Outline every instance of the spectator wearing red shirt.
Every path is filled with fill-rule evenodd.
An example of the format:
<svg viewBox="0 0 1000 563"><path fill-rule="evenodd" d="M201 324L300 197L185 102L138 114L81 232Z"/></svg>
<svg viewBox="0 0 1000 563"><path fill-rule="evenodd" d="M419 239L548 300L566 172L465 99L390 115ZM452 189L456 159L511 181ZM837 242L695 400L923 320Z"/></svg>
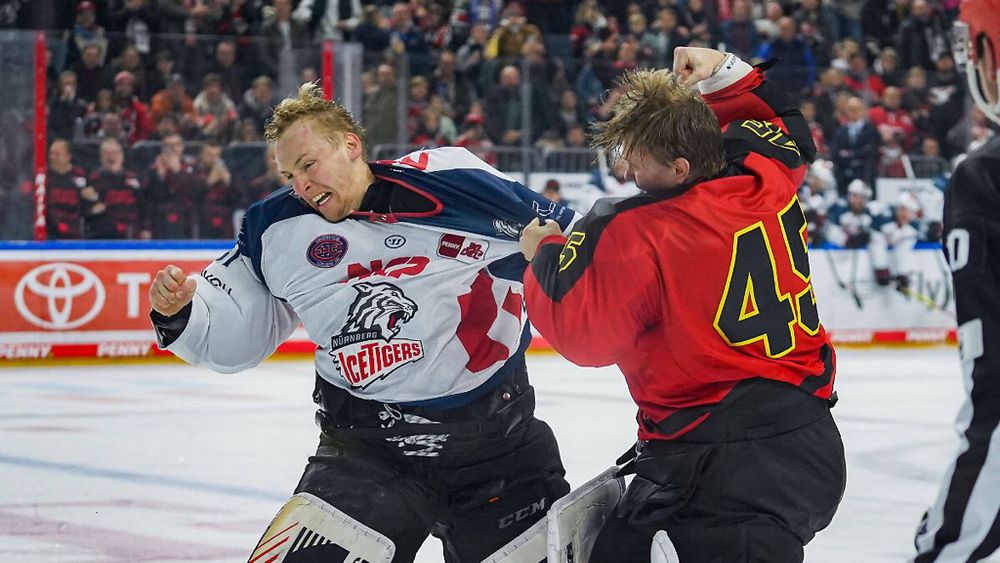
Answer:
<svg viewBox="0 0 1000 563"><path fill-rule="evenodd" d="M881 78L868 67L868 63L864 53L856 52L850 56L849 63L849 69L845 76L845 84L853 90L870 101L880 99L885 90L885 85Z"/></svg>
<svg viewBox="0 0 1000 563"><path fill-rule="evenodd" d="M115 75L114 86L114 92L116 109L122 120L124 128L128 136L128 143L133 144L138 141L147 139L153 131L153 124L150 113L149 108L134 95L135 78L130 71L121 71Z"/></svg>
<svg viewBox="0 0 1000 563"><path fill-rule="evenodd" d="M902 96L901 89L894 87L887 87L882 98L882 105L871 108L869 112L869 119L878 131L883 142L887 142L896 138L907 151L913 146L915 137L916 127L911 117L907 111L901 108Z"/></svg>

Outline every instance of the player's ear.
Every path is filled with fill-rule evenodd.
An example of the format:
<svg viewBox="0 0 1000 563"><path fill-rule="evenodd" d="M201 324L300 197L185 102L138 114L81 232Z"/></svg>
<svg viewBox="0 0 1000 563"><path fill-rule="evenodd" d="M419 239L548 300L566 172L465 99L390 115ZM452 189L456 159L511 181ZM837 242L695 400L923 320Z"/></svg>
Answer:
<svg viewBox="0 0 1000 563"><path fill-rule="evenodd" d="M691 168L690 161L683 157L674 158L673 165L678 183L682 183L688 180L690 176Z"/></svg>
<svg viewBox="0 0 1000 563"><path fill-rule="evenodd" d="M345 146L347 147L349 156L353 160L361 157L364 153L363 143L361 139L357 134L350 132L346 132L344 135Z"/></svg>

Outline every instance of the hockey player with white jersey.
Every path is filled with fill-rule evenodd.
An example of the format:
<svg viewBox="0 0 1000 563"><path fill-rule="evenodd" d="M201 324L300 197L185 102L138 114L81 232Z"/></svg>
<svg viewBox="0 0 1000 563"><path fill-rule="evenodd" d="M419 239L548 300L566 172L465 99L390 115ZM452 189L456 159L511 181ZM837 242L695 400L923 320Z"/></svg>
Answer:
<svg viewBox="0 0 1000 563"><path fill-rule="evenodd" d="M849 185L847 190L848 194L846 200L840 201L829 209L826 233L826 239L832 243L847 248L854 249L866 247L871 240L871 234L881 215L880 210L870 202L872 195L870 188L861 180L853 180Z"/></svg>
<svg viewBox="0 0 1000 563"><path fill-rule="evenodd" d="M302 322L315 349L317 422L322 430L318 447L288 503L280 511L249 558L254 561L411 561L429 533L442 539L446 562L479 562L526 542L552 502L569 491L553 433L545 423L533 417L534 395L527 379L524 352L531 337L522 303L525 262L517 247L520 228L537 217L556 222L567 233L577 215L509 178L460 147L418 151L394 161L367 162L362 129L341 105L323 100L316 85L304 85L297 97L283 100L265 130L281 174L292 184L247 209L237 246L190 278L173 265L159 272L149 291L160 345L191 363L233 373L261 363ZM539 561L545 557L543 548L523 560Z"/></svg>
<svg viewBox="0 0 1000 563"><path fill-rule="evenodd" d="M920 238L920 232L917 218L920 212L919 202L912 194L904 192L900 195L891 218L887 215L877 222L873 231L869 248L876 281L879 285L887 286L894 282L897 289L904 291L909 287L909 272L913 271L915 262L914 249Z"/></svg>

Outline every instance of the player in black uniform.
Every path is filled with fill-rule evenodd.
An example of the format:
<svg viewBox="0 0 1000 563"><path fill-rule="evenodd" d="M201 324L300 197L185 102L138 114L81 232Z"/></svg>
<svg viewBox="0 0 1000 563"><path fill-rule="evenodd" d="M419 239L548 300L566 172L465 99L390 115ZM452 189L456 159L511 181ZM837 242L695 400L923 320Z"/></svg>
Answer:
<svg viewBox="0 0 1000 563"><path fill-rule="evenodd" d="M962 366L968 395L957 419L961 442L957 457L947 471L937 500L926 513L917 533L915 563L944 562L974 562L987 558L1000 547L1000 373L1000 255L1000 175L1000 140L999 136L968 157L956 169L946 194L945 207L945 252L952 270L955 289ZM997 73L1000 60L1000 0L965 0L961 8L960 23L955 26L968 34L957 34L956 53L969 53L969 85L977 104L987 116L1000 124L1000 78Z"/></svg>

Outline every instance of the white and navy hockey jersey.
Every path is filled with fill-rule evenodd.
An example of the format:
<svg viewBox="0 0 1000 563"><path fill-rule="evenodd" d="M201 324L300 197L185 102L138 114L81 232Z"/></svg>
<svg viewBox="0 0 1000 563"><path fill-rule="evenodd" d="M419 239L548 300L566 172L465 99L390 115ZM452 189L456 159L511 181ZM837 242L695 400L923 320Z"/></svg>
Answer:
<svg viewBox="0 0 1000 563"><path fill-rule="evenodd" d="M522 298L522 276L526 265L517 243L522 227L536 217L557 221L566 233L577 217L573 211L550 201L494 169L463 148L452 147L414 152L400 159L369 164L378 181L419 193L430 202L426 211L406 213L358 213L332 224L299 200L286 187L248 208L237 246L211 264L202 272L186 328L167 348L188 362L228 373L250 368L269 356L300 322L317 347L314 364L320 377L362 399L440 407L455 406L504 378L507 361L523 353L530 339Z"/></svg>

